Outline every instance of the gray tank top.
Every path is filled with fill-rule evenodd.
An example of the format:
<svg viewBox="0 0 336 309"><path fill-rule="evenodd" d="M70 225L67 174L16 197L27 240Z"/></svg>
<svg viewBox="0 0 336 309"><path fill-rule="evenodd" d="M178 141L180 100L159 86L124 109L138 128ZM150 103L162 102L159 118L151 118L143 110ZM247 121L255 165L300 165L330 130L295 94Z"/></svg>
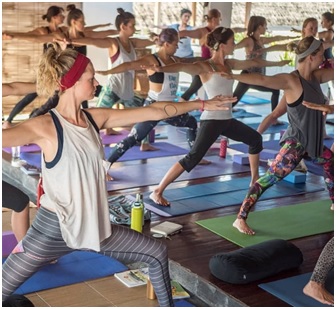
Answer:
<svg viewBox="0 0 336 309"><path fill-rule="evenodd" d="M289 125L280 142L281 145L287 138L294 138L302 144L309 156L313 158L318 157L322 154L323 148L323 125L324 127L323 115L321 111L310 109L302 105L303 100L309 101L318 104L324 105L326 101L319 82L315 79L309 81L300 76L298 69L294 72L299 76L303 90L301 97L294 103L287 105L287 112L289 121Z"/></svg>
<svg viewBox="0 0 336 309"><path fill-rule="evenodd" d="M104 161L104 153L99 134L95 130L93 125L86 116L87 127L83 128L75 125L69 122L59 114L55 108L50 111L56 127L58 138L58 150L54 159L50 162L44 162L42 155L42 174L44 193L41 198L41 205L56 212L60 225L62 236L67 245L71 248L76 249L91 249L96 251L100 251L100 243L111 235L111 227L109 219L109 211L107 199L106 178L106 173L111 163Z"/></svg>

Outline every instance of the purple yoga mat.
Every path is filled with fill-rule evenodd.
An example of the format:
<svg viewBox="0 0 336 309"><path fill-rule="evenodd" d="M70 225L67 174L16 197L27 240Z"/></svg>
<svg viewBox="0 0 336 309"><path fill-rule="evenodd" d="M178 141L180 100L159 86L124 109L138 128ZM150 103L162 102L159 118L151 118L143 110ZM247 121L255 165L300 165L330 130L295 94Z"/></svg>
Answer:
<svg viewBox="0 0 336 309"><path fill-rule="evenodd" d="M106 135L105 133L101 132L100 133L100 137L101 135L103 145L107 145L111 144L116 143L124 139L129 133L129 131L127 130L122 130L121 129L120 134L114 135Z"/></svg>
<svg viewBox="0 0 336 309"><path fill-rule="evenodd" d="M20 147L20 149L21 153L30 152L40 152L41 150L41 149L38 145L34 144L28 144L30 145L25 145ZM11 147L7 147L3 148L4 151L8 153L11 153Z"/></svg>
<svg viewBox="0 0 336 309"><path fill-rule="evenodd" d="M117 160L119 162L135 160L139 160L153 158L173 156L180 155L188 154L188 150L174 145L166 142L158 142L151 145L159 150L151 151L140 151L140 146L134 146L127 151L122 157ZM113 147L105 147L104 149L105 153L105 157L108 158L113 151Z"/></svg>
<svg viewBox="0 0 336 309"><path fill-rule="evenodd" d="M172 165L176 163L182 156L179 157L170 157L153 159L147 164L125 165L127 166L116 167L112 166L109 173L115 180L107 182L107 191L111 191L158 184L162 178ZM239 164L235 163L228 157L225 159L218 156L207 156L206 159L212 162L210 165L197 165L190 173L184 172L175 182L182 181L215 176L249 172L250 170L249 166Z"/></svg>

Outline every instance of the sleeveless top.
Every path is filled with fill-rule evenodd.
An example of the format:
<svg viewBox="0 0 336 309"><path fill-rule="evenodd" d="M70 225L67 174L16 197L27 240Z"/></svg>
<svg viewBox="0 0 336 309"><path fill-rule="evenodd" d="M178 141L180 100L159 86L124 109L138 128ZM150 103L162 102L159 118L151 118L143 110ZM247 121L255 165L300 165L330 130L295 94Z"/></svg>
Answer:
<svg viewBox="0 0 336 309"><path fill-rule="evenodd" d="M128 100L133 99L134 95L134 78L135 74L133 70L132 70L121 73L115 74L111 74L109 81L109 86L116 95L121 99ZM130 62L136 60L136 53L131 41L130 42L131 51L129 52L126 51L119 40L119 38L116 38L118 45L118 50L116 54L111 58L112 68L116 67L121 64L125 62Z"/></svg>
<svg viewBox="0 0 336 309"><path fill-rule="evenodd" d="M158 74L163 77L161 84L162 84L162 88L160 92L156 92L150 89L148 93L148 97L153 101L173 101L177 98L176 93L178 88L179 78L179 73L167 73L157 72L152 75L149 78L152 82L156 80L157 82L158 78ZM157 55L158 54L153 54L153 55L157 60L160 66L165 66L165 65ZM175 62L176 62L174 58L172 56L171 59Z"/></svg>
<svg viewBox="0 0 336 309"><path fill-rule="evenodd" d="M205 91L210 99L218 95L223 95L232 96L233 92L233 86L234 80L229 80L214 73L209 80L203 84ZM203 111L200 118L202 120L227 120L232 118L232 104L228 104L229 110L207 111ZM210 61L209 63L214 71L216 71L215 67Z"/></svg>
<svg viewBox="0 0 336 309"><path fill-rule="evenodd" d="M67 48L70 48L76 50L77 52L82 54L86 56L87 54L87 46L85 45L79 46L71 44L69 44L68 43ZM70 36L68 30L66 34L66 37L70 39ZM83 33L81 37L85 37Z"/></svg>
<svg viewBox="0 0 336 309"><path fill-rule="evenodd" d="M181 37L178 43L178 48L174 55L178 57L185 58L189 58L193 57L194 53L192 48L191 45L191 38L187 37L183 37L182 39ZM171 28L172 28L178 31L179 33L179 24L173 24L168 27ZM192 30L193 28L192 26L188 25L187 24L186 30Z"/></svg>
<svg viewBox="0 0 336 309"><path fill-rule="evenodd" d="M205 59L210 59L211 57L211 51L209 47L204 44L201 47L201 57ZM204 27L209 31L207 32L211 32L211 29L207 27Z"/></svg>
<svg viewBox="0 0 336 309"><path fill-rule="evenodd" d="M266 53L258 54L257 51L264 48L264 47L258 44L254 37L251 37L254 43L253 48L250 54L246 55L246 59L251 60L249 59L259 58L265 60L266 60ZM259 73L265 75L266 70L265 67L252 67L244 71L244 72L253 73Z"/></svg>
<svg viewBox="0 0 336 309"><path fill-rule="evenodd" d="M80 127L72 124L62 117L56 109L52 109L50 113L52 117L57 131L58 141L58 149L55 158L49 162L45 162L42 154L42 167L43 187L45 192L41 197L41 205L56 212L58 218L63 239L70 248L77 249L91 249L96 251L100 251L100 243L111 235L111 227L109 219L109 209L107 200L106 177L106 173L111 163L104 161L104 152L99 133L95 130L94 126L87 118L91 115L84 111L87 124L86 128Z"/></svg>
<svg viewBox="0 0 336 309"><path fill-rule="evenodd" d="M310 109L302 105L302 101L305 100L318 104L325 105L325 98L320 86L320 83L315 79L309 81L300 76L299 71L297 70L294 72L299 76L303 91L301 96L295 103L287 105L287 112L289 121L289 125L286 131L280 141L280 144L283 144L286 138L294 138L302 144L309 156L313 158L318 157L322 154L323 146L323 125L324 127L323 115L321 111Z"/></svg>

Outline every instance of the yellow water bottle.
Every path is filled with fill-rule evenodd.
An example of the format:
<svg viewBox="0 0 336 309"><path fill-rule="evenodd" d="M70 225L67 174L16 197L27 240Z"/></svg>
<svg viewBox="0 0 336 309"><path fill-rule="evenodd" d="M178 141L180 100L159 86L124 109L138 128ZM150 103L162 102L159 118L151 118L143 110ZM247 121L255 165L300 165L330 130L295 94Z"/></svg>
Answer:
<svg viewBox="0 0 336 309"><path fill-rule="evenodd" d="M143 205L141 201L141 196L142 195L138 194L136 196L136 201L133 203L131 213L131 229L132 229L141 233L142 232L143 218Z"/></svg>

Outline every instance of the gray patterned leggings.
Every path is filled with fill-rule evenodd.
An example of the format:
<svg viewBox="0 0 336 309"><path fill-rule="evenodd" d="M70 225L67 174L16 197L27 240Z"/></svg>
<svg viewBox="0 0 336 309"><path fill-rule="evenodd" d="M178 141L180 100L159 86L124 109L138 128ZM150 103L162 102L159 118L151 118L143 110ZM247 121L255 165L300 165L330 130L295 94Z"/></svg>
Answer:
<svg viewBox="0 0 336 309"><path fill-rule="evenodd" d="M324 285L325 282L329 272L333 267L334 265L334 236L325 246L322 251L318 260L315 267L310 280L318 283Z"/></svg>
<svg viewBox="0 0 336 309"><path fill-rule="evenodd" d="M2 278L2 296L4 300L16 290L19 286L36 272L44 266L66 254L75 251L67 246L62 237L59 225L59 221L56 214L46 209L41 207L38 212L32 225L24 239L16 247L3 265ZM162 242L142 234L136 232L126 227L116 225L112 225L112 235L101 243L101 249L100 253L106 256L112 257L124 263L139 262L149 263L149 275L159 302L159 306L174 306L171 293L171 288L169 274L167 248Z"/></svg>

